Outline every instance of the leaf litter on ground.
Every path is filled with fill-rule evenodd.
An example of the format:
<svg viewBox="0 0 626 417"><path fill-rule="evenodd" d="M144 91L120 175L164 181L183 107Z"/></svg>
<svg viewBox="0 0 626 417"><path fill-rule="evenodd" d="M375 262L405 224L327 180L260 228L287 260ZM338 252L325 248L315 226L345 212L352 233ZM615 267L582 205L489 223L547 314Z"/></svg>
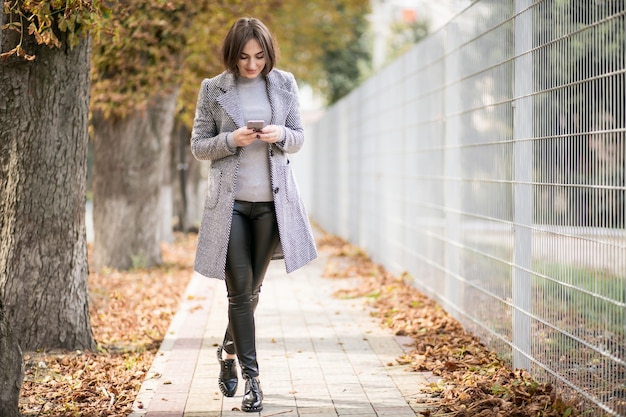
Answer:
<svg viewBox="0 0 626 417"><path fill-rule="evenodd" d="M25 375L20 398L20 411L24 417L43 416L95 416L120 417L128 415L192 275L196 235L177 234L174 243L164 243L162 247L164 264L156 268L127 271L89 271L89 288L91 324L99 350L95 352L28 352L24 354ZM337 292L338 297L367 297L374 315L397 335L408 337L412 342L412 351L397 359L398 363L409 364L413 371L429 371L441 378L441 382L432 384L427 390L434 402L422 416L454 416L459 417L522 416L564 417L580 415L573 404L560 398L550 384L537 383L526 371L511 369L433 301L423 295L408 283L407 277L396 277L374 262L360 249L335 236L324 234L318 240L319 249L328 255L324 276L331 278L358 278L359 284Z"/></svg>
<svg viewBox="0 0 626 417"><path fill-rule="evenodd" d="M579 416L574 399L563 400L550 383L538 383L526 370L512 369L477 338L464 330L463 326L448 314L434 301L424 295L411 285L409 276L394 276L369 258L365 252L336 236L327 234L318 239L318 248L329 256L323 276L333 278L349 278L358 279L359 283L336 292L335 296L347 298L365 297L372 309L371 314L379 319L381 324L390 328L396 335L411 339L412 351L397 359L398 364L409 365L413 371L427 371L442 378L439 383L432 383L427 389L435 401L426 411L420 411L423 416L486 417L558 417Z"/></svg>
<svg viewBox="0 0 626 417"><path fill-rule="evenodd" d="M90 271L88 280L91 326L99 350L95 352L78 351L68 352L52 351L24 352L25 375L20 396L19 409L22 416L97 416L118 417L127 416L132 410L133 403L150 367L191 278L196 239L195 235L176 234L174 242L162 244L163 265L156 268L121 271L110 270Z"/></svg>

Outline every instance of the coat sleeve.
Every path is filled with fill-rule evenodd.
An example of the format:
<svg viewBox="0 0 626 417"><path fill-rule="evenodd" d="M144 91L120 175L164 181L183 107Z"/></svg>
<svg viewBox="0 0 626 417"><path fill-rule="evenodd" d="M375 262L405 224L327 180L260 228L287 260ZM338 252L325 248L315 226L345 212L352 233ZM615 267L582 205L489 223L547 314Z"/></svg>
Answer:
<svg viewBox="0 0 626 417"><path fill-rule="evenodd" d="M236 149L231 149L228 145L226 139L229 132L219 132L218 127L220 121L215 119L212 110L215 106L218 89L212 79L205 79L202 83L199 91L191 137L191 151L195 158L201 160L217 160L226 157L231 156L236 153Z"/></svg>
<svg viewBox="0 0 626 417"><path fill-rule="evenodd" d="M284 125L285 129L285 137L283 142L277 145L280 149L287 153L296 153L302 148L304 141L304 132L300 109L297 84L293 75L290 73L285 72L286 79L284 88L290 93L291 100L284 105L288 106L288 110Z"/></svg>

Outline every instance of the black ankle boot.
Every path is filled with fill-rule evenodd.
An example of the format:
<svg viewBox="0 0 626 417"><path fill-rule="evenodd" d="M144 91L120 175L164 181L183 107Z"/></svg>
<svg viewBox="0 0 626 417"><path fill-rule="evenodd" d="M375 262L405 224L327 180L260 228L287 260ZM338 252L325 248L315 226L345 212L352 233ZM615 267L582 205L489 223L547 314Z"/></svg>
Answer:
<svg viewBox="0 0 626 417"><path fill-rule="evenodd" d="M245 393L242 401L242 405L241 409L245 412L257 412L263 409L262 401L263 399L263 395L258 377L249 377L248 375L244 375L245 383Z"/></svg>
<svg viewBox="0 0 626 417"><path fill-rule="evenodd" d="M233 397L237 390L238 383L237 368L234 359L222 359L223 347L220 345L217 350L217 356L220 366L220 371L218 381L219 390L227 397Z"/></svg>

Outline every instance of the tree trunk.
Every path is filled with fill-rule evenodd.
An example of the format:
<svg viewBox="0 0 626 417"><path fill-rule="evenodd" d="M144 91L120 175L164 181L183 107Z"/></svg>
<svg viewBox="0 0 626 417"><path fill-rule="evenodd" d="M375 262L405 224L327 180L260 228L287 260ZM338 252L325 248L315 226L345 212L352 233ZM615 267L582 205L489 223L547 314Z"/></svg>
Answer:
<svg viewBox="0 0 626 417"><path fill-rule="evenodd" d="M62 47L53 49L37 45L32 36L25 36L22 43L27 52L37 55L33 62L14 56L0 62L0 227L0 292L13 332L23 350L50 349L92 349L96 347L90 324L87 287L88 271L85 226L85 202L86 160L88 136L90 42L84 39L72 50L61 37ZM2 51L10 50L19 40L19 32L4 32Z"/></svg>
<svg viewBox="0 0 626 417"><path fill-rule="evenodd" d="M186 232L197 232L200 224L206 195L209 163L205 161L199 161L193 157L191 152L190 139L191 131L183 125L178 125L173 136L172 157L171 171L173 176L172 181L173 186L175 214L178 220L177 229Z"/></svg>
<svg viewBox="0 0 626 417"><path fill-rule="evenodd" d="M18 405L21 387L24 374L22 353L12 333L8 318L5 314L4 307L2 300L2 292L0 287L0 417L15 417L19 416ZM0 7L0 27L3 23L3 7ZM4 222L2 213L0 213L0 231L2 231ZM3 33L0 28L0 49L1 51ZM4 179L4 169L0 166L0 174ZM2 143L0 143L0 150L4 150Z"/></svg>
<svg viewBox="0 0 626 417"><path fill-rule="evenodd" d="M19 395L24 374L22 354L21 350L15 341L7 318L4 313L4 307L0 298L0 417L19 417L18 408Z"/></svg>
<svg viewBox="0 0 626 417"><path fill-rule="evenodd" d="M160 242L162 238L163 213L160 209L163 178L163 170L169 169L169 164L163 156L162 152L169 149L177 95L177 91L162 97L154 97L147 110L135 112L123 120L118 119L108 120L98 111L93 115L94 133L94 175L93 179L94 195L94 265L97 269L108 267L120 270L125 270L136 267L149 267L161 264Z"/></svg>
<svg viewBox="0 0 626 417"><path fill-rule="evenodd" d="M172 152L171 145L173 141L172 133L173 129L173 121L174 115L172 112L172 123L167 130L168 134L161 146L161 182L159 206L159 211L161 218L161 223L160 240L163 242L173 242L173 228L174 208L173 195L172 172L171 168Z"/></svg>

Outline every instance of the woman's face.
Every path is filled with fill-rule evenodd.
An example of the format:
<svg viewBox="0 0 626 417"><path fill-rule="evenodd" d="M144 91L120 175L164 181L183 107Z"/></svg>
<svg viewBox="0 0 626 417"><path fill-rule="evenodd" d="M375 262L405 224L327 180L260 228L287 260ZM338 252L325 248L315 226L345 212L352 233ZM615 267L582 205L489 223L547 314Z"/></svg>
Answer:
<svg viewBox="0 0 626 417"><path fill-rule="evenodd" d="M237 66L241 77L252 79L257 77L261 73L265 66L266 62L264 52L260 44L256 38L252 38L245 44L239 59Z"/></svg>

